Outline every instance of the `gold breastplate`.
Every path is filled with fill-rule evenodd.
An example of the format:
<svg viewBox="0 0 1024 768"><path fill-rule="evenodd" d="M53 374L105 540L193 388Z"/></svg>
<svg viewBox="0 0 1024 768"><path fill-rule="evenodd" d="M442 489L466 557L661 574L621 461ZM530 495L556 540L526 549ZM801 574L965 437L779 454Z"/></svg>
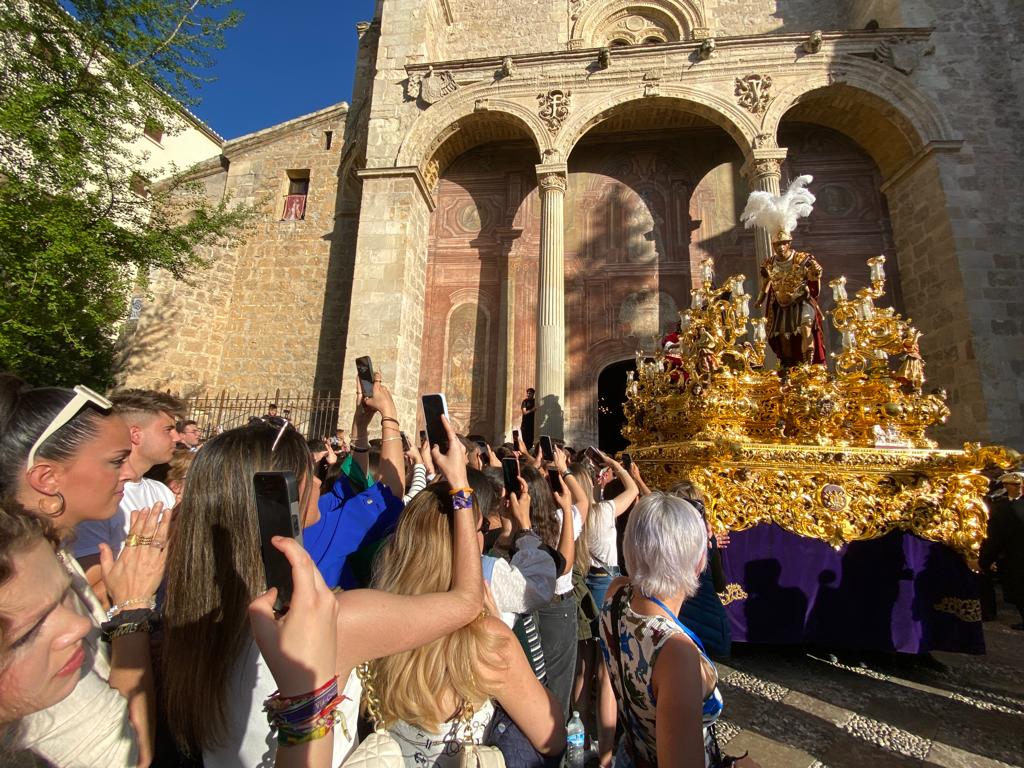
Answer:
<svg viewBox="0 0 1024 768"><path fill-rule="evenodd" d="M805 297L806 293L806 271L802 264L796 264L796 257L785 262L773 262L768 267L769 279L777 301L783 306L787 306Z"/></svg>

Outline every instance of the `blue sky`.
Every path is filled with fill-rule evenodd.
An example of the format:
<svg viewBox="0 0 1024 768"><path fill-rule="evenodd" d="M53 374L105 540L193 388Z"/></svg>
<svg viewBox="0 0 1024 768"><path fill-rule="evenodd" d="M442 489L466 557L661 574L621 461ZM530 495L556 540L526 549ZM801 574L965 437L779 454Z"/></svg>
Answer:
<svg viewBox="0 0 1024 768"><path fill-rule="evenodd" d="M372 20L375 0L292 0L286 3L275 0L238 0L233 6L246 14L240 24L225 35L226 48L215 53L216 66L205 74L216 77L215 81L204 85L198 92L202 102L190 109L225 139L231 139L322 108L341 101L350 101L357 43L355 22Z"/></svg>

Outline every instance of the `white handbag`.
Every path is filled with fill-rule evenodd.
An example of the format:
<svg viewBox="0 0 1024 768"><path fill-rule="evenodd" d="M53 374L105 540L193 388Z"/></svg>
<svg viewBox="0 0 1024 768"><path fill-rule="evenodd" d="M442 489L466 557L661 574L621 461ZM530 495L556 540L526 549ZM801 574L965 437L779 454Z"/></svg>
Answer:
<svg viewBox="0 0 1024 768"><path fill-rule="evenodd" d="M379 704L368 665L364 663L358 667L357 672L362 684L363 694L366 698L368 714L373 721L375 730L362 741L343 763L343 768L404 768L404 758L399 744L389 732L383 727Z"/></svg>
<svg viewBox="0 0 1024 768"><path fill-rule="evenodd" d="M473 734L472 725L473 710L471 705L467 703L463 707L462 721L464 728L464 733L460 755L460 768L505 768L505 761L503 755L498 747L477 745Z"/></svg>

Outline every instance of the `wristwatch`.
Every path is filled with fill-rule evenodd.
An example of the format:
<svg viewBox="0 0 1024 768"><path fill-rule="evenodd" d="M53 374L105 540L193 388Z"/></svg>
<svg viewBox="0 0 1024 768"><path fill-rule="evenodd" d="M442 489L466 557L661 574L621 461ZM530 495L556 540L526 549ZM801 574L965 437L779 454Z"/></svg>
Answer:
<svg viewBox="0 0 1024 768"><path fill-rule="evenodd" d="M537 535L533 528L523 528L516 532L513 537L513 542L517 542L522 536L528 534Z"/></svg>

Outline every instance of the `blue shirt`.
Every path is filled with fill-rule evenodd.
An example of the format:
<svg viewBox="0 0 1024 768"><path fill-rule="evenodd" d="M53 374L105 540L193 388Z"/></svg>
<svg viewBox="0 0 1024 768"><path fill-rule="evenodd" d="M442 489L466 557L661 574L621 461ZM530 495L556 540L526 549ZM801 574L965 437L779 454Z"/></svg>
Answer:
<svg viewBox="0 0 1024 768"><path fill-rule="evenodd" d="M333 588L353 589L361 586L355 576L351 559L358 550L383 538L393 530L404 507L402 500L394 496L384 483L379 482L357 494L346 475L342 474L330 491L321 495L318 502L321 520L303 530L303 545L316 564L328 587Z"/></svg>

